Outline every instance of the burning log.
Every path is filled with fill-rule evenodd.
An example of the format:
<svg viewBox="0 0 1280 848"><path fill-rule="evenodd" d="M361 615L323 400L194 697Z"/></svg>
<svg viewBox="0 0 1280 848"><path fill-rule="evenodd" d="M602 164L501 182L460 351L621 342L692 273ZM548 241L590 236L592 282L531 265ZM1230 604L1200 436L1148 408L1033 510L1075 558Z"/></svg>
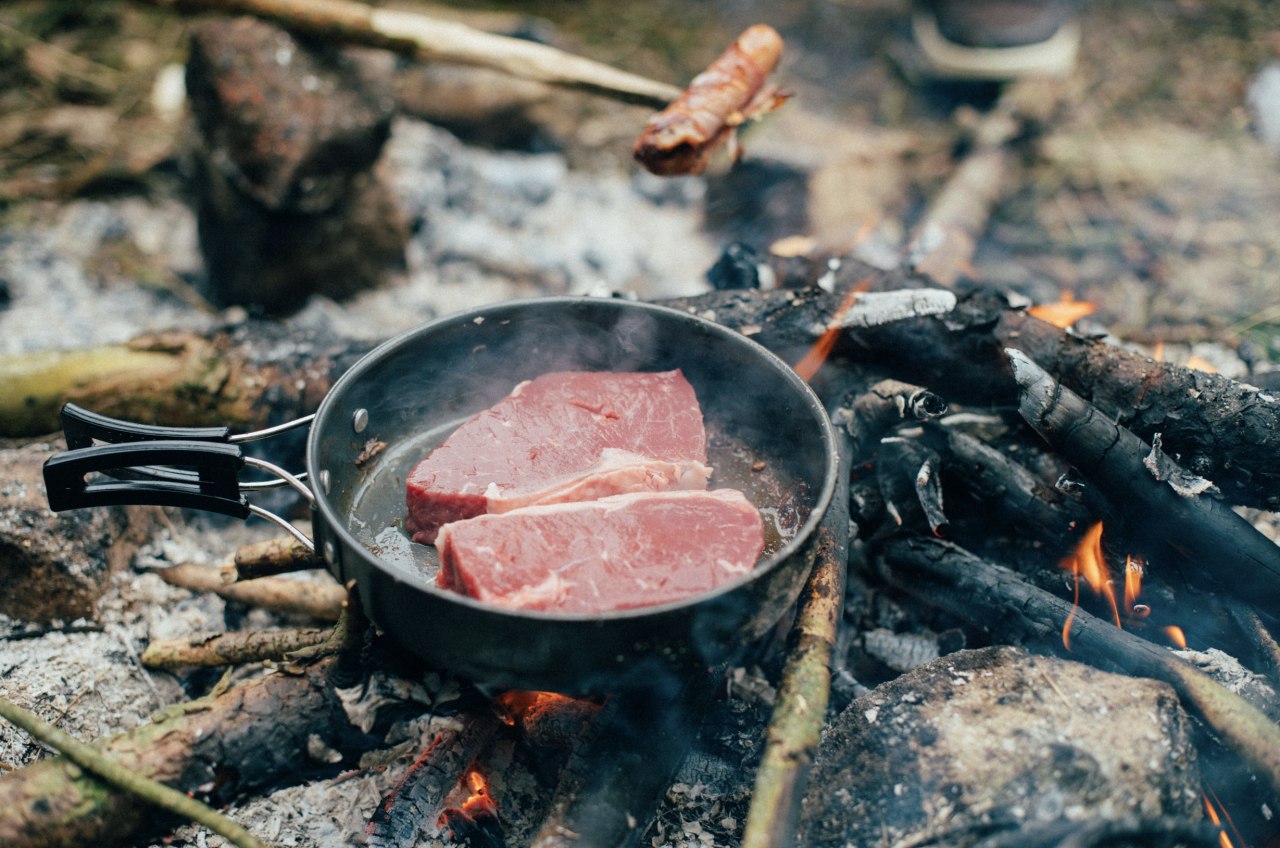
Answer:
<svg viewBox="0 0 1280 848"><path fill-rule="evenodd" d="M305 615L321 621L337 621L348 593L335 582L317 582L294 580L281 577L265 577L231 583L224 582L221 568L214 566L204 566L193 563L183 563L159 570L157 574L167 583L196 591L210 591L228 600L282 612Z"/></svg>
<svg viewBox="0 0 1280 848"><path fill-rule="evenodd" d="M318 763L310 756L319 744L346 757L355 756L370 740L349 724L338 697L325 678L331 663L321 662L296 675L274 673L166 711L153 722L99 743L98 748L130 769L185 792L197 794L217 804L287 781L298 781L335 766L332 762ZM168 823L157 820L150 806L130 794L107 788L63 757L55 756L0 776L0 842L9 847L114 844L145 834L155 834Z"/></svg>
<svg viewBox="0 0 1280 848"><path fill-rule="evenodd" d="M871 326L845 327L835 345L826 372L839 373L841 360L889 367L894 377L944 392L949 401L972 404L1011 403L1017 394L1003 350L1015 346L1036 362L1047 363L1056 378L1143 439L1162 432L1165 449L1195 473L1215 481L1229 503L1272 509L1280 508L1280 401L1250 386L1217 375L1156 361L1102 341L1079 337L1007 306L997 294L977 292L962 297L954 308L934 318L931 313ZM668 305L708 316L753 338L789 361L797 361L838 315L841 296L816 289L723 291L665 301ZM824 373L815 378L815 389L825 395ZM848 262L856 279L862 275Z"/></svg>
<svg viewBox="0 0 1280 848"><path fill-rule="evenodd" d="M206 635L183 639L152 641L141 656L142 663L150 668L171 669L193 666L233 665L271 660L282 660L298 650L322 644L330 638L331 630L309 628L280 630L237 632Z"/></svg>
<svg viewBox="0 0 1280 848"><path fill-rule="evenodd" d="M659 108L679 95L680 89L535 42L483 32L464 25L405 10L372 7L347 0L152 0L156 5L239 14L250 14L273 20L282 26L315 36L388 49L424 61L436 61L491 68L517 77L597 94L630 103Z"/></svg>
<svg viewBox="0 0 1280 848"><path fill-rule="evenodd" d="M1246 602L1256 604L1267 614L1280 607L1280 548L1222 502L1202 493L1205 482L1183 472L1169 458L1160 456L1160 444L1149 445L1128 430L1108 419L1096 408L1065 387L1018 350L1008 350L1015 378L1022 390L1020 413L1043 438L1107 496L1116 507L1135 516L1139 527L1159 527L1163 541L1188 558L1204 563L1216 562L1229 550L1233 564L1215 571L1212 579ZM1200 582L1203 569L1196 569L1189 579Z"/></svg>
<svg viewBox="0 0 1280 848"><path fill-rule="evenodd" d="M535 848L563 848L578 845L636 846L660 794L666 790L697 735L700 722L723 677L724 669L703 670L690 669L684 680L652 679L652 691L632 690L609 699L570 756L551 804L551 812L529 844Z"/></svg>
<svg viewBox="0 0 1280 848"><path fill-rule="evenodd" d="M464 715L456 726L441 731L430 741L403 777L381 801L369 823L366 832L370 848L405 848L418 844L419 836L434 836L426 831L437 824L437 816L441 815L446 799L464 777L466 770L492 738L498 723L488 710L473 715Z"/></svg>
<svg viewBox="0 0 1280 848"><path fill-rule="evenodd" d="M982 559L950 543L920 537L891 540L883 549L880 572L890 584L933 605L1015 643L1042 649L1058 640L1069 620L1073 655L1102 668L1117 667L1136 675L1162 680L1172 686L1187 707L1195 710L1276 792L1280 792L1280 729L1256 708L1164 649L1078 609L1072 602L1035 587L1010 570Z"/></svg>

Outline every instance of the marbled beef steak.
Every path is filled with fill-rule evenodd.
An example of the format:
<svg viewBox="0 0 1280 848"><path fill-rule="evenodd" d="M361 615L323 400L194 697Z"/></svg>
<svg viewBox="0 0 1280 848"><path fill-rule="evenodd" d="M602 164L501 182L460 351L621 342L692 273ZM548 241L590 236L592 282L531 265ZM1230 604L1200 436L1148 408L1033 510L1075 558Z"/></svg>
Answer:
<svg viewBox="0 0 1280 848"><path fill-rule="evenodd" d="M441 586L494 605L514 608L563 612L604 612L673 602L714 588L753 570L764 543L763 524L758 510L736 489L704 491L645 492L613 496L587 502L532 506L501 514L484 515L443 526L437 541L442 566L437 581Z"/></svg>
<svg viewBox="0 0 1280 848"><path fill-rule="evenodd" d="M416 542L433 543L442 524L487 513L500 513L529 505L589 500L621 493L675 489L705 489L711 470L706 464L706 438L700 406L689 383L678 370L665 372L553 372L520 384L506 398L469 420L412 470L407 481L408 529Z"/></svg>

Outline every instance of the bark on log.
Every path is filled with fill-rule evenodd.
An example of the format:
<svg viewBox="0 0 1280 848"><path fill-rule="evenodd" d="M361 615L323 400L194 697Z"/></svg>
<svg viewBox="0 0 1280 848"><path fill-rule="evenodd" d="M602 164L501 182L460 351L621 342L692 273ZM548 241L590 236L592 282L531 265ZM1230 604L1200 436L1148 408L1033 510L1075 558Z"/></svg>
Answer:
<svg viewBox="0 0 1280 848"><path fill-rule="evenodd" d="M1083 339L1018 310L1010 309L997 294L978 292L962 297L953 311L936 317L909 318L878 326L846 328L836 344L829 364L815 377L814 386L824 397L841 370L840 359L885 367L896 378L916 382L943 395L949 401L975 404L1014 403L1017 391L1002 349L1016 346L1070 388L1143 439L1162 433L1165 449L1189 471L1212 480L1223 491L1226 502L1280 510L1280 400L1253 387L1216 375L1157 361L1095 339ZM830 323L840 305L841 295L813 290L725 291L663 301L667 305L704 315L740 331L794 363Z"/></svg>
<svg viewBox="0 0 1280 848"><path fill-rule="evenodd" d="M1152 461L1153 447L1103 415L1099 410L1062 385L1019 351L1009 350L1015 378L1022 390L1020 414L1047 442L1105 494L1117 509L1132 515L1139 534L1146 528L1159 528L1157 540L1196 563L1196 568L1182 569L1190 583L1216 583L1269 616L1280 607L1280 548L1220 501L1206 494L1178 488L1180 471L1170 460ZM1208 563L1221 563L1210 572Z"/></svg>
<svg viewBox="0 0 1280 848"><path fill-rule="evenodd" d="M281 612L305 615L321 621L337 622L348 592L335 582L306 582L276 577L266 577L232 583L223 582L221 568L184 562L156 572L167 583L196 591L210 591L226 599Z"/></svg>
<svg viewBox="0 0 1280 848"><path fill-rule="evenodd" d="M58 411L68 400L94 412L130 421L177 426L227 426L243 432L281 423L313 412L336 379L373 345L366 342L326 338L273 322L252 321L204 334L172 333L142 336L123 346L82 351L17 355L0 359L0 437L12 438L44 435L59 430Z"/></svg>
<svg viewBox="0 0 1280 848"><path fill-rule="evenodd" d="M310 547L291 537L283 537L244 545L237 549L230 564L223 566L221 572L224 582L233 582L306 570L324 568L324 562Z"/></svg>
<svg viewBox="0 0 1280 848"><path fill-rule="evenodd" d="M1060 641L1063 628L1070 619L1072 656L1105 669L1117 667L1127 672L1164 681L1173 687L1186 706L1199 713L1233 750L1237 752L1275 792L1280 792L1280 729L1259 710L1166 650L1074 607L1073 603L1033 586L1011 571L975 556L950 543L922 538L891 540L882 551L881 575L895 587L1013 643L1043 650Z"/></svg>
<svg viewBox="0 0 1280 848"><path fill-rule="evenodd" d="M141 656L142 664L152 668L170 669L197 666L230 665L283 659L292 652L324 643L331 636L332 630L316 629L292 629L286 630L251 631L215 634L185 639L151 641Z"/></svg>
<svg viewBox="0 0 1280 848"><path fill-rule="evenodd" d="M214 805L287 781L298 781L336 765L315 763L307 752L315 749L315 739L347 756L356 755L369 740L350 726L340 702L324 676L330 663L318 663L299 675L272 674L164 712L158 720L100 743L103 750L131 769L183 791L206 795ZM159 833L166 823L157 820L151 806L125 793L110 789L61 757L53 757L0 776L0 844L13 848L120 844L142 835Z"/></svg>

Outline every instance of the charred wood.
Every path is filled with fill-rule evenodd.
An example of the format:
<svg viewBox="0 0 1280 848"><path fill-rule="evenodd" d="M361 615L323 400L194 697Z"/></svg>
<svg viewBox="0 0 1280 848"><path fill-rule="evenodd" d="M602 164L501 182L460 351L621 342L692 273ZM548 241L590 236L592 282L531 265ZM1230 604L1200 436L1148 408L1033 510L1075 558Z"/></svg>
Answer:
<svg viewBox="0 0 1280 848"><path fill-rule="evenodd" d="M1016 380L1022 389L1020 413L1047 442L1105 494L1115 507L1136 517L1138 526L1160 528L1159 543L1166 541L1179 554L1198 563L1220 562L1226 555L1229 565L1206 575L1204 568L1184 569L1189 581L1203 583L1205 577L1269 614L1280 607L1280 548L1222 502L1203 492L1208 482L1185 473L1160 452L1159 442L1149 445L1068 389L1019 351L1009 350Z"/></svg>
<svg viewBox="0 0 1280 848"><path fill-rule="evenodd" d="M535 848L583 845L638 846L658 801L695 740L702 720L723 678L723 668L709 669L690 669L684 680L656 680L652 691L634 690L613 697L608 700L566 765L548 816L530 843Z"/></svg>
<svg viewBox="0 0 1280 848"><path fill-rule="evenodd" d="M457 787L466 770L492 738L497 728L496 720L489 712L473 715L464 715L458 724L435 735L402 778L380 802L366 829L369 848L412 848L420 838L435 836L430 831L435 827L448 795Z"/></svg>
<svg viewBox="0 0 1280 848"><path fill-rule="evenodd" d="M1082 338L1008 306L998 294L977 291L961 298L954 309L937 316L909 317L881 325L845 328L833 349L831 362L815 380L815 389L824 396L824 377L841 370L840 359L885 367L894 378L911 381L945 394L950 402L971 404L1014 403L1017 391L1002 350L1015 346L1118 422L1146 440L1162 432L1166 451L1191 472L1214 480L1229 503L1280 509L1280 399L1228 378L1153 360L1100 340ZM841 296L817 289L815 290L723 291L663 302L707 317L746 334L789 361L797 361L839 313ZM903 285L903 281L881 274L878 285Z"/></svg>
<svg viewBox="0 0 1280 848"><path fill-rule="evenodd" d="M316 740L350 758L369 744L369 738L350 725L337 695L326 681L327 663L320 663L297 675L272 674L235 686L226 692L168 710L151 723L99 743L102 750L132 770L217 804L288 781L297 781L334 768L335 764L314 762L308 752L316 749ZM166 824L156 819L150 806L127 794L107 788L62 757L53 757L0 776L0 842L9 847L120 844L141 835L157 835Z"/></svg>
<svg viewBox="0 0 1280 848"><path fill-rule="evenodd" d="M831 691L832 654L838 640L842 618L850 545L850 526L848 484L852 461L852 447L848 440L840 439L836 494L818 529L817 548L813 569L801 592L787 647L787 658L779 684L777 700L767 730L766 745L757 774L742 844L751 848L790 845L824 722Z"/></svg>
<svg viewBox="0 0 1280 848"><path fill-rule="evenodd" d="M1059 640L1069 620L1072 657L1106 668L1119 668L1132 674L1159 679L1172 686L1186 706L1199 714L1271 787L1274 792L1280 792L1280 727L1270 721L1261 711L1164 649L1074 607L1072 602L1035 587L1010 570L980 558L950 543L922 538L902 538L886 543L879 566L884 578L895 587L1009 641L1043 651Z"/></svg>
<svg viewBox="0 0 1280 848"><path fill-rule="evenodd" d="M1045 485L1035 475L1001 451L969 435L947 427L938 426L926 428L926 438L938 447L948 479L965 488L980 502L999 505L1001 513L1043 541L1057 543L1064 541L1070 532L1083 524L1089 517L1088 511L1080 502L1066 497L1058 490Z"/></svg>

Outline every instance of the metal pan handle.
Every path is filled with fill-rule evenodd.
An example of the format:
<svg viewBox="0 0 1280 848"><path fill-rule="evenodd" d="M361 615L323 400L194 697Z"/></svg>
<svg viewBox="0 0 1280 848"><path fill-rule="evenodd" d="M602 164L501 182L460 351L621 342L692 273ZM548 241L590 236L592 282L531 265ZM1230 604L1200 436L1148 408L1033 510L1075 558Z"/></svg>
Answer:
<svg viewBox="0 0 1280 848"><path fill-rule="evenodd" d="M294 475L266 461L243 455L239 443L263 438L310 423L315 416L308 416L267 429L234 436L227 427L182 428L137 424L103 416L67 403L60 412L69 451L51 457L43 466L49 505L53 511L126 504L174 506L215 512L244 519L254 514L276 523L311 548L313 544L304 534L283 518L248 502L243 492L289 484L312 502L314 497L300 475ZM277 478L269 481L239 482L239 471L248 464ZM88 475L97 473L110 479L87 480Z"/></svg>

